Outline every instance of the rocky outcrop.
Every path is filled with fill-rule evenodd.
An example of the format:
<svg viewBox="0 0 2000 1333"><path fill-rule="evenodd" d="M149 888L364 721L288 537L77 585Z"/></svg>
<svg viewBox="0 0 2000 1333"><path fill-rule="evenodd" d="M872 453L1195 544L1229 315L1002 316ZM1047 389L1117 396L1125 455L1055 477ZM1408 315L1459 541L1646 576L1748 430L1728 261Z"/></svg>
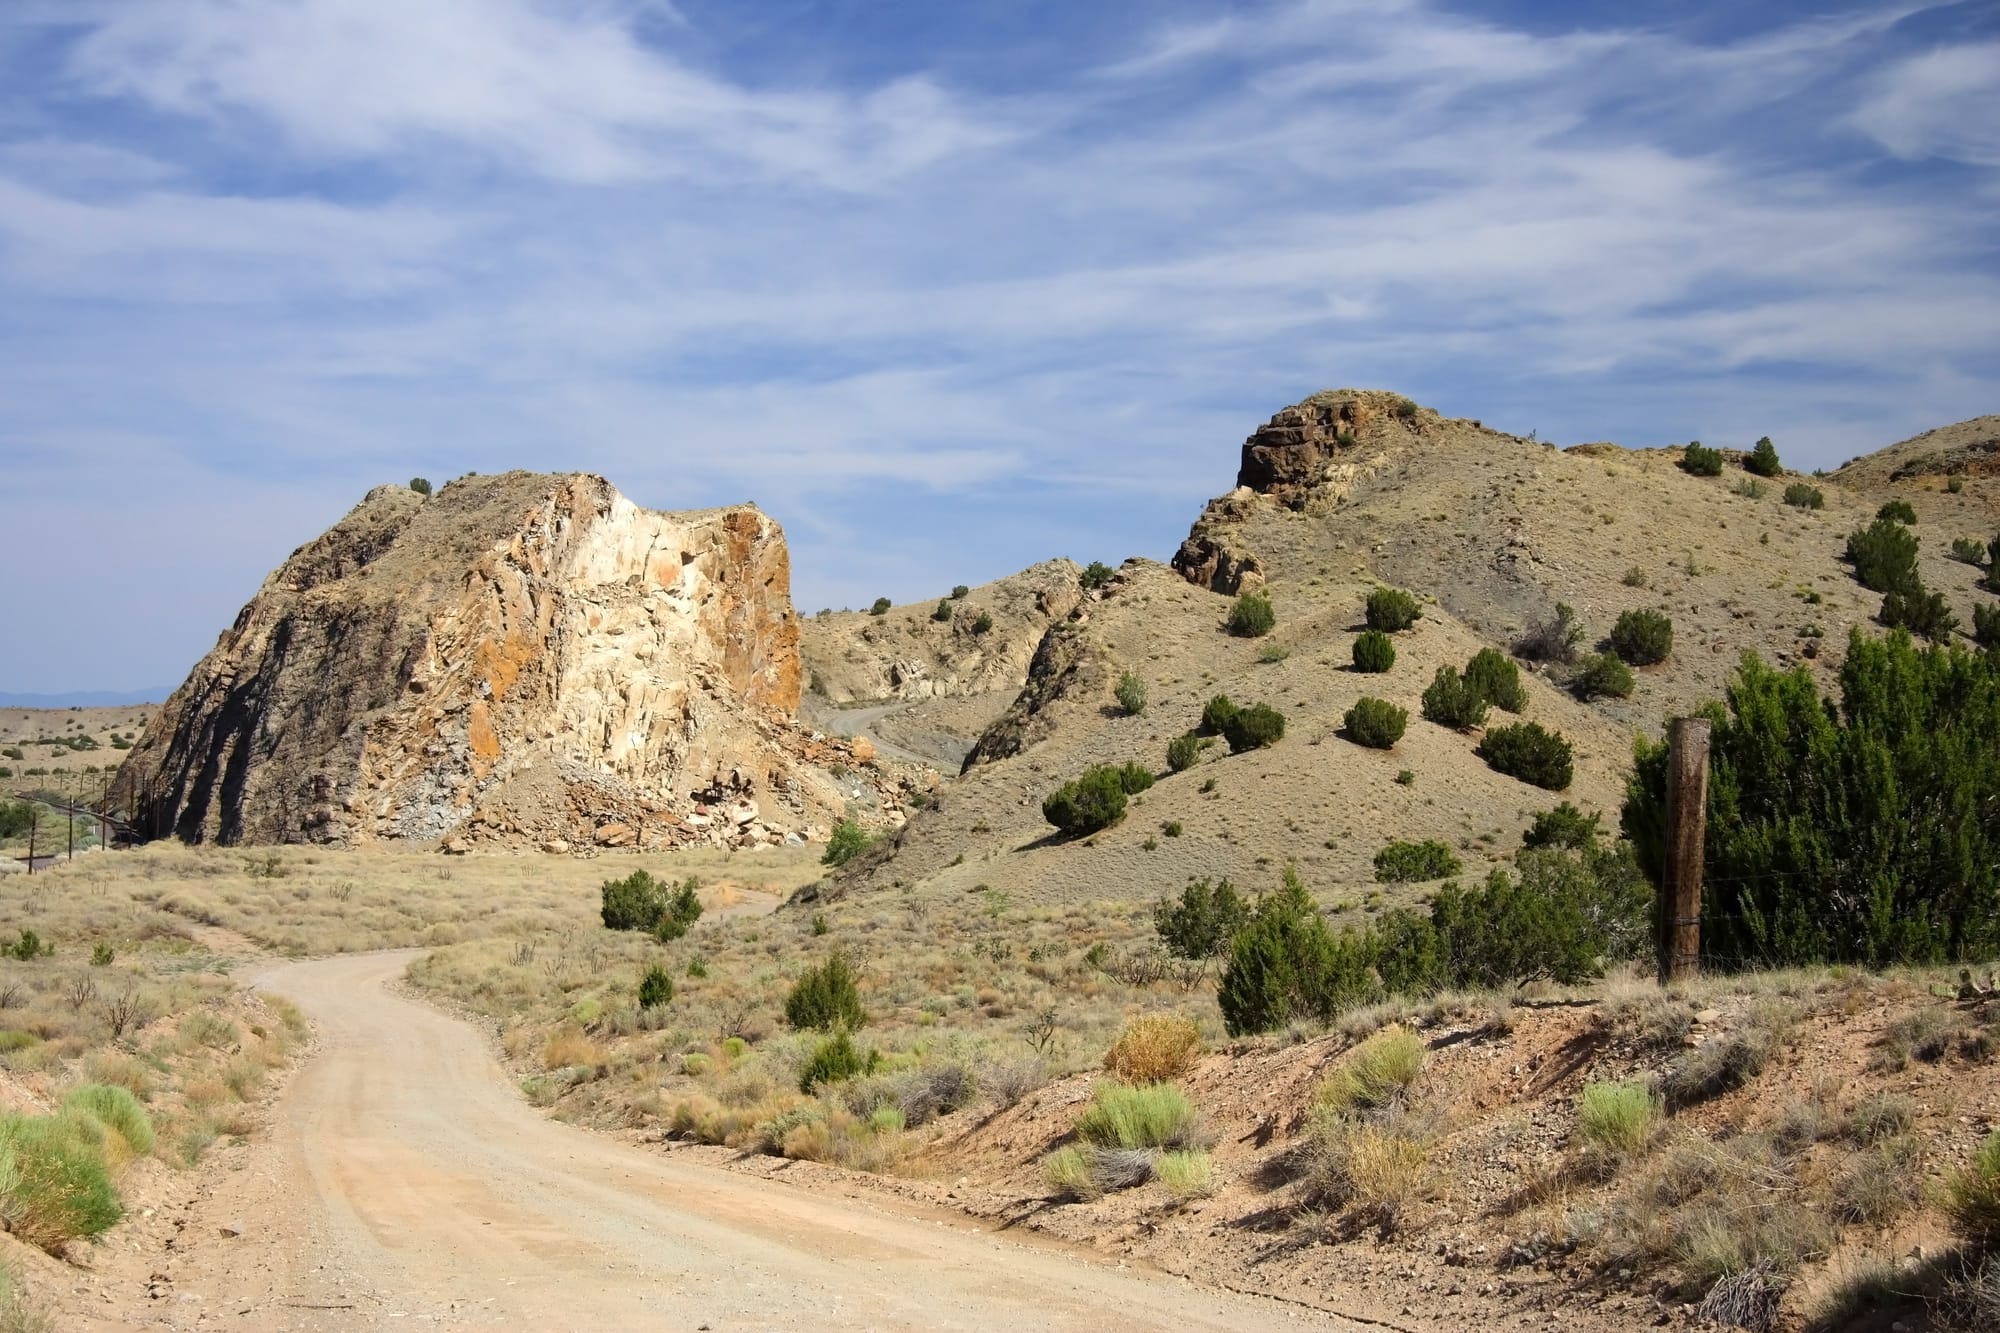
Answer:
<svg viewBox="0 0 2000 1333"><path fill-rule="evenodd" d="M1003 715L979 739L963 761L962 773L975 767L1019 755L1051 732L1048 710L1061 699L1089 697L1105 691L1108 683L1108 664L1080 620L1072 620L1050 627L1038 646L1021 691Z"/></svg>
<svg viewBox="0 0 2000 1333"><path fill-rule="evenodd" d="M1251 435L1242 446L1236 490L1209 503L1170 563L1190 582L1230 595L1260 587L1266 578L1260 559L1242 540L1239 528L1260 503L1275 503L1295 511L1317 514L1331 511L1349 498L1358 482L1382 468L1394 454L1418 441L1435 416L1399 395L1378 391L1345 389L1319 393L1281 411Z"/></svg>
<svg viewBox="0 0 2000 1333"><path fill-rule="evenodd" d="M193 841L354 843L390 839L445 843L449 850L493 839L557 848L770 841L822 832L847 799L828 770L854 763L850 749L797 729L801 670L786 543L779 525L750 505L670 514L640 509L599 476L513 473L460 479L427 500L403 487L379 487L327 534L301 548L275 572L146 729L117 777L113 795L143 832Z"/></svg>

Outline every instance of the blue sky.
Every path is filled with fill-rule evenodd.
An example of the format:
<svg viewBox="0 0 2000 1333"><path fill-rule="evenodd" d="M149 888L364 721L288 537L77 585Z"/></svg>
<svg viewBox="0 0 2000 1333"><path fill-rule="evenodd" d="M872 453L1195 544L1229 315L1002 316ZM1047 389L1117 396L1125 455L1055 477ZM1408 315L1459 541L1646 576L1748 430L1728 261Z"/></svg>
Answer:
<svg viewBox="0 0 2000 1333"><path fill-rule="evenodd" d="M1794 465L1828 465L1931 426L2000 409L2000 17L1996 6L1287 1L1265 4L678 0L7 0L0 8L0 568L0 691L111 689L177 682L273 565L382 481L523 468L601 471L641 504L678 509L753 498L787 525L801 610L931 595L1051 557L1166 556L1206 498L1231 484L1239 441L1271 412L1322 387L1377 386L1548 440L1742 444L1768 432Z"/></svg>

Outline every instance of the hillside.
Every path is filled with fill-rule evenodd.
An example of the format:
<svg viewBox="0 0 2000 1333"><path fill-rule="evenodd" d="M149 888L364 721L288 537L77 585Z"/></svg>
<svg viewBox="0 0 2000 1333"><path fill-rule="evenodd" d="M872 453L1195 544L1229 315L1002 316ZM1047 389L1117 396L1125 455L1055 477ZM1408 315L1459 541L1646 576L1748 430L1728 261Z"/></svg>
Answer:
<svg viewBox="0 0 2000 1333"><path fill-rule="evenodd" d="M1665 718L1720 695L1744 651L1831 676L1852 626L1871 624L1882 598L1860 587L1840 559L1846 536L1893 494L1915 499L1923 576L1969 625L1980 571L1949 556L1951 539L2000 529L2000 483L1977 477L1953 495L1938 482L1874 481L1861 463L1839 478L1751 478L1731 451L1719 477L1685 473L1680 449L1631 450L1600 443L1564 450L1420 408L1401 416L1396 394L1349 389L1320 395L1278 414L1245 443L1237 488L1209 505L1171 566L1135 558L1044 637L1023 693L975 749L967 772L890 847L859 863L827 891L864 894L894 881L950 895L985 889L1035 903L1154 897L1201 875L1263 888L1293 861L1324 904L1353 919L1380 904L1371 858L1390 839L1442 839L1460 852L1471 875L1504 861L1533 815L1565 798L1614 822L1635 733L1658 734ZM1576 744L1576 780L1561 797L1491 771L1474 753L1478 739L1422 720L1420 698L1439 665L1463 666L1480 647L1504 648L1561 602L1575 608L1590 652L1624 610L1657 610L1673 620L1673 652L1663 664L1639 668L1631 698L1582 702L1564 687L1564 668L1527 666L1528 719L1559 731ZM1082 842L1055 842L1039 808L1044 795L1091 764L1128 761L1163 775L1119 825ZM1215 694L1276 706L1288 719L1282 742L1238 756L1217 743L1186 773L1166 774L1167 742L1196 726L1204 703ZM1411 589L1423 603L1422 619L1394 638L1398 656L1390 672L1364 676L1349 665L1367 594L1382 584ZM1409 709L1409 731L1391 751L1366 750L1338 735L1346 709L1366 693ZM1234 638L1223 628L1236 588L1262 589L1276 610L1276 628L1264 639ZM1144 680L1150 698L1142 716L1127 716L1113 699L1114 682L1127 670ZM1824 508L1791 507L1782 494L1795 481L1822 491Z"/></svg>

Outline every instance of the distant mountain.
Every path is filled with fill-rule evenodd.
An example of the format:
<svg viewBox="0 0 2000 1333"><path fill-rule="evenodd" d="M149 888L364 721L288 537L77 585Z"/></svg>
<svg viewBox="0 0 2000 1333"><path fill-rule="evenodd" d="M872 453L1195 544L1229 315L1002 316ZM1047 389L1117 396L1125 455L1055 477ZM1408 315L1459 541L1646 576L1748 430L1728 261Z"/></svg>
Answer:
<svg viewBox="0 0 2000 1333"><path fill-rule="evenodd" d="M163 702L172 693L172 687L156 687L148 689L128 691L84 691L54 694L0 692L0 708L52 709L79 707L116 707Z"/></svg>

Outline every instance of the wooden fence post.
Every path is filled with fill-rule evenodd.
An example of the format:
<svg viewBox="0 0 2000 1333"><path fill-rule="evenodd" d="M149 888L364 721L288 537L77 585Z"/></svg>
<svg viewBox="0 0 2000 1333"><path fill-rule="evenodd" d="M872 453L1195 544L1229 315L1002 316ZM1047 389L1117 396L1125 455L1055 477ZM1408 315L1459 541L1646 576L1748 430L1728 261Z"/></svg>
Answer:
<svg viewBox="0 0 2000 1333"><path fill-rule="evenodd" d="M1695 977L1699 974L1701 912L1710 721L1700 718L1676 718L1670 723L1667 779L1665 865L1659 947L1659 980L1663 986Z"/></svg>

